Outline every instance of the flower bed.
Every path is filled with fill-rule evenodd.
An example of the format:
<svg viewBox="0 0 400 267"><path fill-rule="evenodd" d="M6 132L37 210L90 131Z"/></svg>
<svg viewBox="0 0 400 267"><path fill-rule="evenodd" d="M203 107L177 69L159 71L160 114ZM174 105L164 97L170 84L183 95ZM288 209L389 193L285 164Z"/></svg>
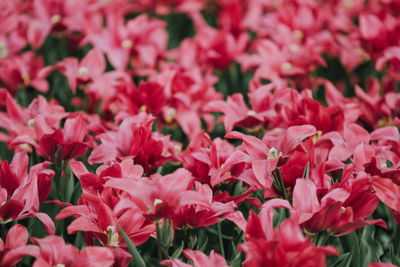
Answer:
<svg viewBox="0 0 400 267"><path fill-rule="evenodd" d="M280 0L274 1L252 0L164 0L14 0L0 2L0 266L7 266L198 266L355 266L386 267L400 265L400 2L396 0Z"/></svg>

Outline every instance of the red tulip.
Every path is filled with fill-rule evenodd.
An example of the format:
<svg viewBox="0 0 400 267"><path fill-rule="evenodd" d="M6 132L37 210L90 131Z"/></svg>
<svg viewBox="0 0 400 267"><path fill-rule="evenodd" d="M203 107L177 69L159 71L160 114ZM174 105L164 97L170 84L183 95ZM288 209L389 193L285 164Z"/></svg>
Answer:
<svg viewBox="0 0 400 267"><path fill-rule="evenodd" d="M185 249L183 252L186 257L193 263L192 265L184 263L181 260L177 259L168 260L164 260L160 263L163 265L174 267L188 267L192 266L197 267L207 266L212 267L228 267L228 266L224 258L213 250L210 252L210 256L208 256L201 252L189 249Z"/></svg>
<svg viewBox="0 0 400 267"><path fill-rule="evenodd" d="M35 256L37 253L37 247L33 245L26 245L28 238L29 233L25 227L19 224L17 224L10 228L7 234L5 246L0 238L1 246L0 252L1 264L3 266L13 266L19 262L26 255Z"/></svg>
<svg viewBox="0 0 400 267"><path fill-rule="evenodd" d="M392 180L384 178L374 177L372 179L372 186L373 188L376 192L376 194L380 200L388 206L391 210L394 218L399 225L400 225L400 186L396 184L392 181Z"/></svg>
<svg viewBox="0 0 400 267"><path fill-rule="evenodd" d="M239 249L246 253L246 259L243 263L244 266L325 266L326 262L325 259L326 255L338 255L337 249L331 246L323 247L317 247L311 242L309 238L305 237L297 223L289 219L284 221L278 228L274 229L272 223L273 211L272 207L265 206L258 216L251 210L246 228L245 235L246 242L240 245Z"/></svg>

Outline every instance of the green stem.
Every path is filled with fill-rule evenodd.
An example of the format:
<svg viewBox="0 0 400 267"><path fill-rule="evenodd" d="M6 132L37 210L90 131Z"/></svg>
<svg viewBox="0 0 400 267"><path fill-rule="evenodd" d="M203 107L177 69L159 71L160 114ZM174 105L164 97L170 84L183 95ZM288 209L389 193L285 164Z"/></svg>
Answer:
<svg viewBox="0 0 400 267"><path fill-rule="evenodd" d="M288 200L287 193L286 195L286 190L283 180L282 175L280 171L280 167L276 168L276 172L278 180L280 184L282 196L284 199Z"/></svg>
<svg viewBox="0 0 400 267"><path fill-rule="evenodd" d="M156 224L157 241L158 245L158 254L161 259L165 259L169 258L167 248L163 244L161 238L161 233L159 225L159 221L157 221ZM165 221L164 223L166 223Z"/></svg>
<svg viewBox="0 0 400 267"><path fill-rule="evenodd" d="M274 171L271 174L273 181L273 185L278 192L279 194L281 189L280 187L280 184L276 175Z"/></svg>
<svg viewBox="0 0 400 267"><path fill-rule="evenodd" d="M276 172L279 184L280 184L281 192L283 198L291 203L287 195L285 185L283 181L282 175L279 166L277 169L276 167ZM287 219L288 218L290 217L290 213L289 210L285 209L284 208L284 213Z"/></svg>
<svg viewBox="0 0 400 267"><path fill-rule="evenodd" d="M161 247L160 238L161 234L160 232L159 223L157 220L155 223L156 227L157 241L157 253L159 258L162 259L162 254Z"/></svg>
<svg viewBox="0 0 400 267"><path fill-rule="evenodd" d="M53 163L53 169L55 172L54 176L52 180L52 189L51 195L52 199L57 199L61 201L62 201L62 196L60 190L60 183L62 171L62 164L57 164Z"/></svg>
<svg viewBox="0 0 400 267"><path fill-rule="evenodd" d="M29 104L28 93L27 95L26 89L25 87L21 87L20 89L19 87L18 94L18 99L21 105L25 107L27 107Z"/></svg>
<svg viewBox="0 0 400 267"><path fill-rule="evenodd" d="M7 228L5 223L0 223L1 225L1 237L4 241L6 239L7 233L7 231L8 233Z"/></svg>
<svg viewBox="0 0 400 267"><path fill-rule="evenodd" d="M129 251L129 252L132 256L131 262L132 260L133 262L135 267L146 267L146 264L136 247L132 241L125 232L121 226L119 226L119 228L120 232L128 247Z"/></svg>
<svg viewBox="0 0 400 267"><path fill-rule="evenodd" d="M217 224L218 237L219 241L220 248L221 252L221 256L222 254L223 258L225 258L225 254L223 242L221 227L221 222L223 221L219 221Z"/></svg>

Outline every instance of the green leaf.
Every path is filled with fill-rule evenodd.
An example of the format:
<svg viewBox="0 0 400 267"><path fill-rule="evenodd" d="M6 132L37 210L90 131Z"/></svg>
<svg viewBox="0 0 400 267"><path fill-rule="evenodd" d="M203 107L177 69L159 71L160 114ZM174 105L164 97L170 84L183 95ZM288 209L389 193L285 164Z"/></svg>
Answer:
<svg viewBox="0 0 400 267"><path fill-rule="evenodd" d="M164 221L160 233L160 240L161 244L165 247L169 247L171 244L173 240L173 232L172 223L171 223L167 220L168 221Z"/></svg>
<svg viewBox="0 0 400 267"><path fill-rule="evenodd" d="M230 265L230 266L235 267L240 267L242 262L241 257L241 253L237 253L233 259L231 260Z"/></svg>
<svg viewBox="0 0 400 267"><path fill-rule="evenodd" d="M384 253L382 246L375 238L375 226L371 225L368 225L363 228L363 230L362 234L360 238L360 242L361 266L366 266L370 263L375 262L377 258L379 259Z"/></svg>
<svg viewBox="0 0 400 267"><path fill-rule="evenodd" d="M341 237L341 241L344 251L348 251L352 252L352 262L351 266L361 266L360 255L360 250L359 241L357 235L355 231L353 231L353 232L347 235Z"/></svg>
<svg viewBox="0 0 400 267"><path fill-rule="evenodd" d="M221 255L225 258L225 253L224 244L223 240L222 233L221 225L222 221L219 221L217 224L218 238L219 242L219 246Z"/></svg>
<svg viewBox="0 0 400 267"><path fill-rule="evenodd" d="M234 189L234 193L232 194L236 195L240 195L243 191L243 182L244 181L240 180L235 184Z"/></svg>
<svg viewBox="0 0 400 267"><path fill-rule="evenodd" d="M170 258L178 258L182 252L184 247L184 241L182 241L181 245L175 250Z"/></svg>
<svg viewBox="0 0 400 267"><path fill-rule="evenodd" d="M74 175L72 171L68 165L67 165L65 169L66 176L65 179L65 197L64 201L67 202L71 203L72 197L76 188L75 187L74 179Z"/></svg>
<svg viewBox="0 0 400 267"><path fill-rule="evenodd" d="M398 257L394 251L394 245L392 244L389 249L390 249L390 258L392 263L398 265L400 264L400 261Z"/></svg>
<svg viewBox="0 0 400 267"><path fill-rule="evenodd" d="M218 236L218 231L212 228L208 227L206 228L205 228L208 232L213 234L214 235ZM231 240L235 240L234 237L223 234L221 234L222 238L224 239Z"/></svg>
<svg viewBox="0 0 400 267"><path fill-rule="evenodd" d="M338 267L350 267L351 265L353 253L352 252L348 252L336 258L338 259L336 261L333 265L333 266Z"/></svg>
<svg viewBox="0 0 400 267"><path fill-rule="evenodd" d="M200 242L199 241L197 245L197 250L198 250L202 252L204 252L207 246L208 242L208 238L207 236L204 240L204 241L200 246ZM198 240L200 241L200 239Z"/></svg>
<svg viewBox="0 0 400 267"><path fill-rule="evenodd" d="M125 232L121 226L119 226L119 230L127 245L128 246L129 252L132 256L131 262L133 262L134 266L137 267L146 267L145 261L144 261L136 247L132 241Z"/></svg>
<svg viewBox="0 0 400 267"><path fill-rule="evenodd" d="M196 247L197 241L197 237L195 236L189 236L188 246L190 249L194 249L195 245Z"/></svg>
<svg viewBox="0 0 400 267"><path fill-rule="evenodd" d="M309 162L307 162L307 163L304 170L302 177L305 178L309 178Z"/></svg>

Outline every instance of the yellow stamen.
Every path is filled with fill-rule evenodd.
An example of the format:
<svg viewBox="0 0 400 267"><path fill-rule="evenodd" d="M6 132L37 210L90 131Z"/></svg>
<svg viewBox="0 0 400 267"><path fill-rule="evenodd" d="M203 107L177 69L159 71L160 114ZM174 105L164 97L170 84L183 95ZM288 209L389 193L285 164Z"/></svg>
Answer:
<svg viewBox="0 0 400 267"><path fill-rule="evenodd" d="M55 15L53 15L50 20L52 24L56 24L60 22L61 20L61 15L57 14Z"/></svg>
<svg viewBox="0 0 400 267"><path fill-rule="evenodd" d="M255 116L256 114L257 113L253 110L249 110L247 113L248 116Z"/></svg>
<svg viewBox="0 0 400 267"><path fill-rule="evenodd" d="M125 49L129 49L133 46L133 42L131 40L127 39L123 40L121 43L121 47Z"/></svg>
<svg viewBox="0 0 400 267"><path fill-rule="evenodd" d="M290 51L294 53L300 52L299 51L300 49L298 45L296 44L291 44L289 47Z"/></svg>
<svg viewBox="0 0 400 267"><path fill-rule="evenodd" d="M364 58L364 60L369 60L371 58L368 52L367 52L362 48L359 47L355 49L355 51L356 53Z"/></svg>
<svg viewBox="0 0 400 267"><path fill-rule="evenodd" d="M108 226L107 229L107 245L109 246L118 247L119 245L119 236L117 232L115 231L115 227L113 226Z"/></svg>
<svg viewBox="0 0 400 267"><path fill-rule="evenodd" d="M181 146L177 145L175 145L174 148L174 150L176 154L180 153L182 149Z"/></svg>
<svg viewBox="0 0 400 267"><path fill-rule="evenodd" d="M6 48L6 43L4 41L0 41L0 59L3 58L7 57L8 53L7 46Z"/></svg>
<svg viewBox="0 0 400 267"><path fill-rule="evenodd" d="M78 71L80 75L82 75L83 76L88 74L88 69L85 67L80 67Z"/></svg>
<svg viewBox="0 0 400 267"><path fill-rule="evenodd" d="M24 85L27 86L30 84L30 77L28 73L27 72L23 72L21 75L21 77L23 80Z"/></svg>
<svg viewBox="0 0 400 267"><path fill-rule="evenodd" d="M160 199L155 199L153 203L153 206L156 207L156 206L161 204L164 202Z"/></svg>
<svg viewBox="0 0 400 267"><path fill-rule="evenodd" d="M317 135L316 133L313 137L312 135L312 140L314 144L319 140L322 135L322 131L318 130L317 133Z"/></svg>
<svg viewBox="0 0 400 267"><path fill-rule="evenodd" d="M304 37L304 33L300 30L294 30L293 33L294 37L299 40L300 40Z"/></svg>
<svg viewBox="0 0 400 267"><path fill-rule="evenodd" d="M269 151L269 155L270 154L267 158L268 159L274 159L279 157L283 155L282 152L279 152L278 154L278 150L276 148L272 147Z"/></svg>
<svg viewBox="0 0 400 267"><path fill-rule="evenodd" d="M147 111L147 106L145 105L143 105L140 107L140 111L145 112Z"/></svg>
<svg viewBox="0 0 400 267"><path fill-rule="evenodd" d="M350 10L351 9L354 7L354 3L350 0L345 0L342 2L342 6L345 8Z"/></svg>
<svg viewBox="0 0 400 267"><path fill-rule="evenodd" d="M292 68L292 64L288 62L284 62L281 66L281 71L284 71L282 72L290 70Z"/></svg>
<svg viewBox="0 0 400 267"><path fill-rule="evenodd" d="M393 122L391 117L385 117L379 120L378 121L378 126L382 127L386 126L390 126L393 125Z"/></svg>
<svg viewBox="0 0 400 267"><path fill-rule="evenodd" d="M28 122L28 124L30 128L34 128L34 119L30 119Z"/></svg>
<svg viewBox="0 0 400 267"><path fill-rule="evenodd" d="M26 143L22 143L24 144L20 144L19 147L23 150L29 152L32 150L31 145Z"/></svg>
<svg viewBox="0 0 400 267"><path fill-rule="evenodd" d="M174 120L176 113L176 109L174 108L169 108L167 111L167 113L165 117L165 121L168 123L170 123Z"/></svg>

